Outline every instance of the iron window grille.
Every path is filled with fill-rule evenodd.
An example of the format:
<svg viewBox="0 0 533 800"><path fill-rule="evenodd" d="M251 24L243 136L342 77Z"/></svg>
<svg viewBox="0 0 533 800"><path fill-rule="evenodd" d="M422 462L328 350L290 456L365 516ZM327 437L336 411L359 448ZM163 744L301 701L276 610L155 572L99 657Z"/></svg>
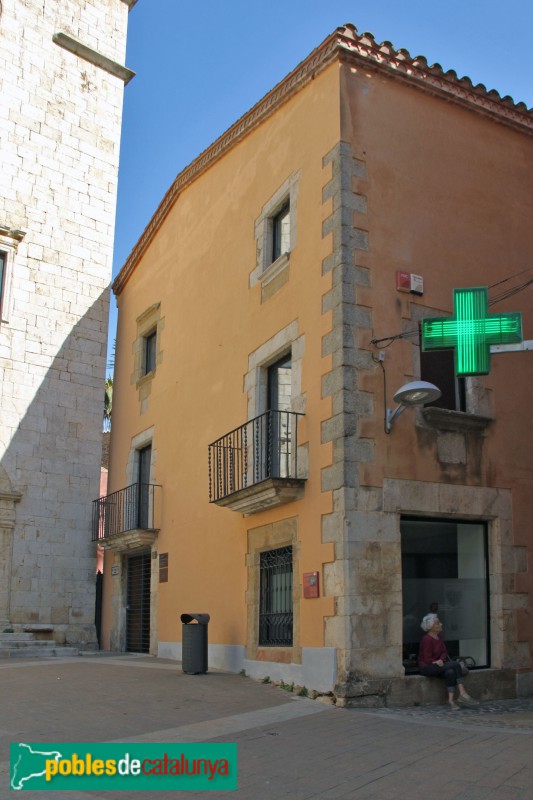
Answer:
<svg viewBox="0 0 533 800"><path fill-rule="evenodd" d="M260 595L259 618L259 645L268 646L293 646L293 576L292 545L281 548L260 553Z"/></svg>

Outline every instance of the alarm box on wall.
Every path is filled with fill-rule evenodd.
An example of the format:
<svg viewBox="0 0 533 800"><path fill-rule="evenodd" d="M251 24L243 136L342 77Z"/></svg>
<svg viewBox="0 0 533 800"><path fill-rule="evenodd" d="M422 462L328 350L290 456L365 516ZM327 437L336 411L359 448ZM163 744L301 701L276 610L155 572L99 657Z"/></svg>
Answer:
<svg viewBox="0 0 533 800"><path fill-rule="evenodd" d="M417 274L400 271L396 271L396 289L399 291L405 292L417 295L423 295L424 290L423 277Z"/></svg>

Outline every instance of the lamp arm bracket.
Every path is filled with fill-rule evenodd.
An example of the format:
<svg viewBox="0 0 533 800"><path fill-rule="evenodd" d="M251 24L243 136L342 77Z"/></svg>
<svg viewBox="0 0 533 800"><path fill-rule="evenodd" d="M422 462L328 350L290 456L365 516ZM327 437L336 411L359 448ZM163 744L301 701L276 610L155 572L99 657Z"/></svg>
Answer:
<svg viewBox="0 0 533 800"><path fill-rule="evenodd" d="M388 435L391 431L393 423L398 416L406 410L407 406L400 404L396 408L392 410L388 408L386 410L385 427L385 431Z"/></svg>

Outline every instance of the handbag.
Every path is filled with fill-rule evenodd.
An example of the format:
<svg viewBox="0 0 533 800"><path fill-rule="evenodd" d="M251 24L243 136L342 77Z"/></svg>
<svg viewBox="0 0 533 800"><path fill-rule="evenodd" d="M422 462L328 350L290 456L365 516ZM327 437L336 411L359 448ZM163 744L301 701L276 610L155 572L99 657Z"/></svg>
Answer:
<svg viewBox="0 0 533 800"><path fill-rule="evenodd" d="M470 668L475 667L476 662L474 658L469 656L462 657L457 657L456 661L460 664L463 676L469 675Z"/></svg>

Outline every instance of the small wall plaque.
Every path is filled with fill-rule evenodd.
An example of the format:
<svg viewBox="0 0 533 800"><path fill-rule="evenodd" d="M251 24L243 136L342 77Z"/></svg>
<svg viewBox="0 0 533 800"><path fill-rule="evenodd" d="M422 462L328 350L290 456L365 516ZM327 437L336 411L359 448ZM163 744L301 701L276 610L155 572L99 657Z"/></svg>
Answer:
<svg viewBox="0 0 533 800"><path fill-rule="evenodd" d="M114 576L119 575L120 573L120 567L117 565L113 565L111 568L111 575Z"/></svg>
<svg viewBox="0 0 533 800"><path fill-rule="evenodd" d="M304 598L319 598L319 575L318 570L314 572L304 573L303 576L303 594Z"/></svg>
<svg viewBox="0 0 533 800"><path fill-rule="evenodd" d="M168 582L168 565L169 557L168 553L160 553L159 556L159 583Z"/></svg>

